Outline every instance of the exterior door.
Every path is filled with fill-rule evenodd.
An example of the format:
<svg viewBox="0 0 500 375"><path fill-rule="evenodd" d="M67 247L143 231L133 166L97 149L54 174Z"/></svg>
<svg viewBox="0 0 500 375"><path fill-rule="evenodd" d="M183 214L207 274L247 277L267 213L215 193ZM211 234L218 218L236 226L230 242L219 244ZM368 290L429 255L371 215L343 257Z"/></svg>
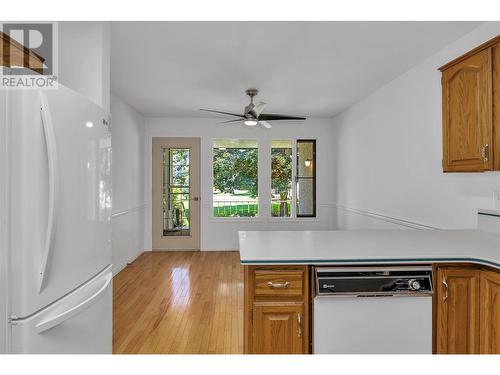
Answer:
<svg viewBox="0 0 500 375"><path fill-rule="evenodd" d="M153 230L153 250L200 250L200 138L153 138L152 176L153 180L152 224Z"/></svg>
<svg viewBox="0 0 500 375"><path fill-rule="evenodd" d="M253 354L304 354L304 342L303 303L295 302L256 302L254 305L254 320L253 325L254 333Z"/></svg>
<svg viewBox="0 0 500 375"><path fill-rule="evenodd" d="M463 268L451 268L439 268L436 284L437 296L437 354L479 354L479 270Z"/></svg>

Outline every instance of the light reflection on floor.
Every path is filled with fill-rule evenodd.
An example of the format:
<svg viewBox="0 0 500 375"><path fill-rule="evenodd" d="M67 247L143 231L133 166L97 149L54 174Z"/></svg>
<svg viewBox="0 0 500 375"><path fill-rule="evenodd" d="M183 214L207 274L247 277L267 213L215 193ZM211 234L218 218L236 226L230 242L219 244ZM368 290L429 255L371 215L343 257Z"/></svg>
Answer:
<svg viewBox="0 0 500 375"><path fill-rule="evenodd" d="M172 270L172 274L170 280L172 290L175 291L173 294L172 302L174 306L185 306L189 304L190 294L190 273L188 268L180 267L174 267Z"/></svg>

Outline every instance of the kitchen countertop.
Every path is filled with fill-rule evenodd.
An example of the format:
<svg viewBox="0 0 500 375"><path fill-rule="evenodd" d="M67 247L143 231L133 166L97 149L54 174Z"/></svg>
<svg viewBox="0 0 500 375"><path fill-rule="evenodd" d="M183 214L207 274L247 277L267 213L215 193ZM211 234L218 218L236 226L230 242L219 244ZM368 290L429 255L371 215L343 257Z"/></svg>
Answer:
<svg viewBox="0 0 500 375"><path fill-rule="evenodd" d="M310 265L321 264L384 264L457 262L482 264L500 269L500 234L476 230L349 230L347 231L239 231L239 247L241 264L249 265L256 264L306 264Z"/></svg>

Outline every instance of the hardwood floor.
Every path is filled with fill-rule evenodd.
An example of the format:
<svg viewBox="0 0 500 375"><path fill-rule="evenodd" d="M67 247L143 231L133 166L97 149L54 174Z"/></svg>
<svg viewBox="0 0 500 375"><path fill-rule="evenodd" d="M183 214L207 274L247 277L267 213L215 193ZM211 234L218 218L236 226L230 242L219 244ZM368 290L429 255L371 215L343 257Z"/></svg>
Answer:
<svg viewBox="0 0 500 375"><path fill-rule="evenodd" d="M215 353L219 354L228 353L239 354L243 353L243 268L239 262L239 252L146 252L115 277L113 283L113 353Z"/></svg>

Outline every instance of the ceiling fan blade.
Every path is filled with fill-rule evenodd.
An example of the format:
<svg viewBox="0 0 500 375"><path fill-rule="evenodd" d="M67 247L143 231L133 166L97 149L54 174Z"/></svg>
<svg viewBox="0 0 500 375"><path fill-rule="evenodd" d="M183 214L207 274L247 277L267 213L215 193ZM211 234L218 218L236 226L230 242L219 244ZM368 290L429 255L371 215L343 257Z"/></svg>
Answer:
<svg viewBox="0 0 500 375"><path fill-rule="evenodd" d="M300 117L290 116L278 114L262 114L259 116L259 120L304 120L307 118L303 117Z"/></svg>
<svg viewBox="0 0 500 375"><path fill-rule="evenodd" d="M246 117L240 114L232 113L228 112L220 111L205 109L200 109L200 111L204 111L209 112L223 114L235 116L243 118L245 118Z"/></svg>
<svg viewBox="0 0 500 375"><path fill-rule="evenodd" d="M235 120L231 120L220 122L216 123L218 124L222 124L233 123L245 121L242 119L233 119Z"/></svg>
<svg viewBox="0 0 500 375"><path fill-rule="evenodd" d="M259 123L263 126L268 129L272 128L271 124L270 124L266 121L259 121Z"/></svg>
<svg viewBox="0 0 500 375"><path fill-rule="evenodd" d="M253 114L255 118L258 118L261 114L266 106L267 103L263 102L257 102L259 103L255 104L252 110L252 114Z"/></svg>
<svg viewBox="0 0 500 375"><path fill-rule="evenodd" d="M244 112L244 116L249 115L247 114L251 114L252 110L254 109L255 105L254 103L251 103L246 106L245 107Z"/></svg>

